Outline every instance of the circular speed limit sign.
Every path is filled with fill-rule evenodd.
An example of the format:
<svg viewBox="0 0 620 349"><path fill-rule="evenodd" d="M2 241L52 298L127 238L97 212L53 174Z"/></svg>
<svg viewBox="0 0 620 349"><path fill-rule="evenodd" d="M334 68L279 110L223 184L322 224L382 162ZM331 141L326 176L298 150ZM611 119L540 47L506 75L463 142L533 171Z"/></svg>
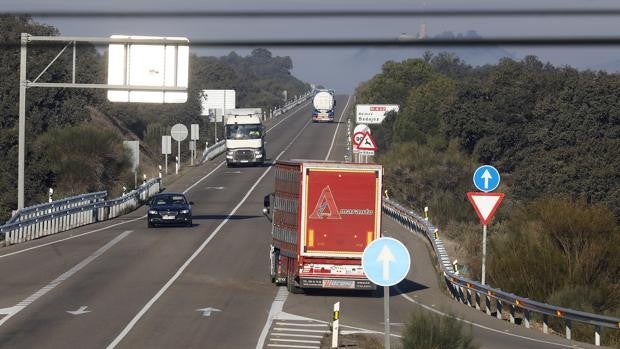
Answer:
<svg viewBox="0 0 620 349"><path fill-rule="evenodd" d="M355 133L352 140L354 145L358 145L361 143L363 139L365 134L361 132L356 132L358 133Z"/></svg>

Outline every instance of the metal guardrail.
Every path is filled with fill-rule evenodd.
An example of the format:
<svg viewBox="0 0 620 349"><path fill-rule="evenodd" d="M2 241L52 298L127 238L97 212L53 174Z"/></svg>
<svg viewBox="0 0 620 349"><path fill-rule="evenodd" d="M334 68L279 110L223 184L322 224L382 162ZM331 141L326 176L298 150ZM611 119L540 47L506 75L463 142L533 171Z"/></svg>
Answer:
<svg viewBox="0 0 620 349"><path fill-rule="evenodd" d="M209 147L205 148L204 152L203 150L202 158L200 163L211 160L222 153L226 150L225 140L220 140L220 141Z"/></svg>
<svg viewBox="0 0 620 349"><path fill-rule="evenodd" d="M79 227L85 225L114 218L119 216L138 207L149 198L160 191L160 179L156 178L148 181L136 189L118 198L104 201L100 200L85 204L67 207L61 210L56 210L43 214L35 215L27 219L23 215L21 220L0 226L0 238L4 239L4 245L6 246L31 240ZM37 205L23 209L26 211L42 205ZM93 195L98 197L100 193L90 193L83 196Z"/></svg>
<svg viewBox="0 0 620 349"><path fill-rule="evenodd" d="M455 271L442 241L439 237L436 228L421 216L390 199L384 199L383 210L387 215L393 218L410 231L419 233L430 242L439 261L439 265L449 291L454 298L479 310L484 311L491 316L495 307L495 315L498 319L502 319L503 307L507 306L509 322L516 323L517 313L522 313L525 328L531 328L531 313L542 314L543 332L548 334L548 327L549 315L564 320L566 339L572 339L572 321L594 326L595 335L594 344L599 346L601 341L601 327L620 329L620 318L589 313L556 306L536 301L488 286L461 276ZM485 300L484 310L481 306L481 299ZM494 307L491 305L494 299Z"/></svg>
<svg viewBox="0 0 620 349"><path fill-rule="evenodd" d="M309 92L291 101L284 106L280 108L275 109L270 113L272 119L283 114L295 107L301 104L313 95L314 91L309 91ZM202 155L201 164L207 161L209 161L226 151L225 140L221 140L210 147L205 148Z"/></svg>
<svg viewBox="0 0 620 349"><path fill-rule="evenodd" d="M99 192L89 193L65 198L60 200L40 204L20 209L13 214L13 216L5 223L13 223L30 220L30 219L42 216L56 212L64 211L64 210L94 203L104 201L107 196L107 191L101 191Z"/></svg>
<svg viewBox="0 0 620 349"><path fill-rule="evenodd" d="M300 96L296 99L290 101L282 107L274 109L271 113L271 118L276 117L285 113L293 108L298 105L306 101L306 100L314 95L315 90L310 90L305 94Z"/></svg>

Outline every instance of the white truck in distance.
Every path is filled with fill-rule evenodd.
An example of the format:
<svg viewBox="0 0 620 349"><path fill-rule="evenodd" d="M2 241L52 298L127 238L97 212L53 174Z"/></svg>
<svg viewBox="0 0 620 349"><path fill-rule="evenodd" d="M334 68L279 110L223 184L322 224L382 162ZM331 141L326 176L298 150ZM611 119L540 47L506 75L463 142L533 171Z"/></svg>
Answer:
<svg viewBox="0 0 620 349"><path fill-rule="evenodd" d="M336 104L334 96L333 90L319 90L315 95L313 99L313 106L314 108L312 116L312 122L334 122L335 104Z"/></svg>
<svg viewBox="0 0 620 349"><path fill-rule="evenodd" d="M262 122L262 112L245 115L226 115L225 132L226 158L227 166L229 167L241 164L263 164L266 156L263 137L264 133Z"/></svg>

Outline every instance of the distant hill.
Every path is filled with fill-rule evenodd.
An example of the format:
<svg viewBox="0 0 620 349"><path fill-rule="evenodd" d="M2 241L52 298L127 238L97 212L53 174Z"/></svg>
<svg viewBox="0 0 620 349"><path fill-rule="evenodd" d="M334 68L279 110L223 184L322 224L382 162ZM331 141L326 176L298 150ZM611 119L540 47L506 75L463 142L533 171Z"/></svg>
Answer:
<svg viewBox="0 0 620 349"><path fill-rule="evenodd" d="M473 66L480 66L488 64L495 64L502 58L507 57L515 59L519 58L517 54L499 47L476 47L474 48L436 48L432 49L416 48L362 48L351 50L351 54L338 59L334 64L343 68L339 69L338 81L329 87L341 91L353 91L359 82L370 79L374 75L380 72L383 64L387 61L400 61L410 58L418 58L423 56L426 51L434 54L445 52L453 53L466 63ZM444 32L433 37L435 38L478 38L482 37L475 31L471 30L463 33ZM328 70L321 71L317 69L311 77L303 77L309 81L323 82L334 80L332 72ZM306 58L309 61L321 61L334 58L321 51L321 55L311 51ZM412 35L402 34L405 36L415 38L417 34Z"/></svg>

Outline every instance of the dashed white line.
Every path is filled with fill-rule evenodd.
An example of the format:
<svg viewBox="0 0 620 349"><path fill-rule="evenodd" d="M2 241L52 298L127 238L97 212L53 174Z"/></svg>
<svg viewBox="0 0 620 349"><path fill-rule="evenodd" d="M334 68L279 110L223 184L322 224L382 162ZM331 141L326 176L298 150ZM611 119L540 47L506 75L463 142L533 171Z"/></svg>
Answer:
<svg viewBox="0 0 620 349"><path fill-rule="evenodd" d="M341 113L341 115L338 121L334 135L332 139L330 147L327 154L325 158L325 160L329 160L330 155L333 148L337 133L338 133L338 129L340 125L342 118L343 117L351 99L351 96L349 95L347 102Z"/></svg>

